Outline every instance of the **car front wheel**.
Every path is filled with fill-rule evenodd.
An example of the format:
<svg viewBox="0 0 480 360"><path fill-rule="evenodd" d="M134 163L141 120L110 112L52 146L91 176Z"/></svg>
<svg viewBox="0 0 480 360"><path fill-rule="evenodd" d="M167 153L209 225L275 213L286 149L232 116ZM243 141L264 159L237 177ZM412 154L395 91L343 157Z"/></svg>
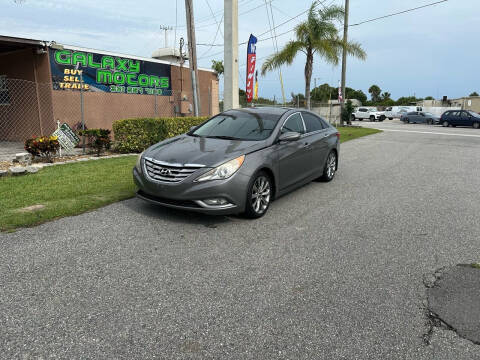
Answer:
<svg viewBox="0 0 480 360"><path fill-rule="evenodd" d="M375 122L375 118L372 114L372 116L370 116L370 121Z"/></svg>
<svg viewBox="0 0 480 360"><path fill-rule="evenodd" d="M262 172L257 173L254 178L249 187L247 197L247 202L245 210L245 216L252 219L259 218L266 214L271 201L272 191L272 183L270 178L265 172L261 171Z"/></svg>
<svg viewBox="0 0 480 360"><path fill-rule="evenodd" d="M473 128L478 129L480 128L480 123L478 122L474 122L473 124Z"/></svg>

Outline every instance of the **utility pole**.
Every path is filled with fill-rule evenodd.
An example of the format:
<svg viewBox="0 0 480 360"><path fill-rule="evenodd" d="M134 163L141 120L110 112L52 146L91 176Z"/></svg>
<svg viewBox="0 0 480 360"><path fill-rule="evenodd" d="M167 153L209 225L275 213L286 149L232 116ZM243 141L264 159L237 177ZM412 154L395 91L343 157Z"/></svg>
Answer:
<svg viewBox="0 0 480 360"><path fill-rule="evenodd" d="M187 27L188 38L189 58L189 62L191 74L193 100L194 116L199 116L200 112L199 90L196 51L195 27L194 22L193 7L192 0L185 0L186 15Z"/></svg>
<svg viewBox="0 0 480 360"><path fill-rule="evenodd" d="M343 45L342 64L342 68L341 87L342 91L341 112L342 115L345 110L345 100L346 74L346 70L347 54L346 47L348 36L348 28L349 6L349 0L345 0L345 7L344 26ZM340 125L344 125L343 117L341 115L340 120Z"/></svg>
<svg viewBox="0 0 480 360"><path fill-rule="evenodd" d="M234 109L239 107L238 67L238 0L224 0L224 71L224 110Z"/></svg>

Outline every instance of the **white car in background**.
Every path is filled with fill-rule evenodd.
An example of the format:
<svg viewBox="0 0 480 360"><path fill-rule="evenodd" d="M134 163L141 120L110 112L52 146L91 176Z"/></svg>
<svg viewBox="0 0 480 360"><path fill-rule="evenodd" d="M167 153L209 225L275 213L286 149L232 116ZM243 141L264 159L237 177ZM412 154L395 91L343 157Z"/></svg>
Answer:
<svg viewBox="0 0 480 360"><path fill-rule="evenodd" d="M361 120L367 119L371 121L383 121L386 119L385 112L381 111L378 111L378 109L374 107L359 107L352 113L351 118L353 120L358 120L363 121Z"/></svg>
<svg viewBox="0 0 480 360"><path fill-rule="evenodd" d="M392 107L387 107L385 110L385 116L390 120L396 119L400 119L403 115L405 115L409 112L417 111L418 112L422 112L424 108L417 106L394 106Z"/></svg>

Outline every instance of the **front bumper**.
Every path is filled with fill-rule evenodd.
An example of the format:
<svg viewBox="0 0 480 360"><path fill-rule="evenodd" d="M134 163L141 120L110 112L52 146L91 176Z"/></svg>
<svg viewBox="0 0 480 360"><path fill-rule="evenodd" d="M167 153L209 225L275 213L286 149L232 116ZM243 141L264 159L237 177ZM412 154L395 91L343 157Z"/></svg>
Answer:
<svg viewBox="0 0 480 360"><path fill-rule="evenodd" d="M133 173L134 182L140 190L136 193L138 197L149 202L167 207L208 214L223 215L242 213L245 209L246 197L250 177L244 174L239 171L227 180L214 180L202 182L193 182L201 173L195 173L179 183L173 183L155 182L151 180L134 168ZM209 206L204 203L203 199L220 198L226 199L230 204L226 206Z"/></svg>

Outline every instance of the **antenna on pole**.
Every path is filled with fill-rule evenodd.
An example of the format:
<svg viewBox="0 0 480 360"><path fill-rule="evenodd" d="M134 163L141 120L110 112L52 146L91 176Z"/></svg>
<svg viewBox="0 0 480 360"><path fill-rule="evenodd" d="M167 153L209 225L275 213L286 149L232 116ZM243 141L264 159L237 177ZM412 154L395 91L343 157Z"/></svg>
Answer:
<svg viewBox="0 0 480 360"><path fill-rule="evenodd" d="M169 26L166 26L160 25L160 30L163 30L164 32L165 38L165 42L164 47L167 48L168 46L168 31L173 30L173 27Z"/></svg>

